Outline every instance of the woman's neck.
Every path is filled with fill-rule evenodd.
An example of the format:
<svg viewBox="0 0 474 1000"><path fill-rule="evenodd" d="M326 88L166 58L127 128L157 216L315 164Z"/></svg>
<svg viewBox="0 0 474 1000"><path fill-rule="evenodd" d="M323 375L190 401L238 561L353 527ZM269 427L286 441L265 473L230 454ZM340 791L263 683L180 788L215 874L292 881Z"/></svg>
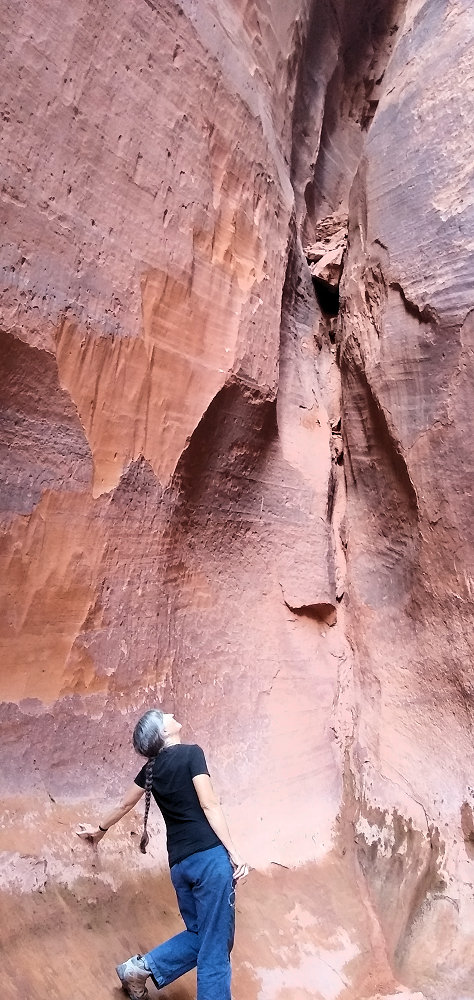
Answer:
<svg viewBox="0 0 474 1000"><path fill-rule="evenodd" d="M177 733L177 735L165 738L164 745L163 749L182 743L179 735Z"/></svg>

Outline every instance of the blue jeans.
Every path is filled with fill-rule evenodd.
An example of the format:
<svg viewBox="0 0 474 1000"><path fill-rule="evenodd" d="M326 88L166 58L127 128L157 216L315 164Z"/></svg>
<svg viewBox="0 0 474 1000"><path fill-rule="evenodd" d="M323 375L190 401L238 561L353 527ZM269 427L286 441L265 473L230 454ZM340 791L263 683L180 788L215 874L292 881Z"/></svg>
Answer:
<svg viewBox="0 0 474 1000"><path fill-rule="evenodd" d="M219 845L205 851L196 853L172 866L170 874L177 896L180 912L187 929L142 956L158 988L164 987L185 973L197 966L197 1000L231 1000L230 983L231 979L230 956L234 938L234 899L233 870L225 847Z"/></svg>

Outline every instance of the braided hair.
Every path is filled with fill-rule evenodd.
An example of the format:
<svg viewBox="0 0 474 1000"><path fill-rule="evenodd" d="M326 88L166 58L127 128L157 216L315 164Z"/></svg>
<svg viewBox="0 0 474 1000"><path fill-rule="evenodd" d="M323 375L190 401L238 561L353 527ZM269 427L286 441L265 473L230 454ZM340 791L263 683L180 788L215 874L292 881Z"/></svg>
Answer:
<svg viewBox="0 0 474 1000"><path fill-rule="evenodd" d="M160 710L152 709L145 713L136 724L133 734L133 744L136 751L143 756L148 758L145 768L145 807L143 831L140 841L140 851L145 854L149 839L147 824L151 798L154 762L164 746L163 725L163 714Z"/></svg>
<svg viewBox="0 0 474 1000"><path fill-rule="evenodd" d="M149 835L147 831L147 824L151 798L151 793L153 777L154 758L150 758L145 765L145 806L143 830L140 842L140 849L143 854L146 854L146 849L149 842Z"/></svg>

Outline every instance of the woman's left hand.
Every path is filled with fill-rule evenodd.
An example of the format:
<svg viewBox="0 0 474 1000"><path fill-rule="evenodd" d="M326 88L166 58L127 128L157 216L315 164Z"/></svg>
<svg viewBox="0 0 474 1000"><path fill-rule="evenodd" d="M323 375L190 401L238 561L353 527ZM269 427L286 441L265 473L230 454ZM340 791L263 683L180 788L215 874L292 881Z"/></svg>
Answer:
<svg viewBox="0 0 474 1000"><path fill-rule="evenodd" d="M105 832L97 827L89 824L79 824L79 825L75 832L80 838L88 841L93 844L97 844L105 835Z"/></svg>

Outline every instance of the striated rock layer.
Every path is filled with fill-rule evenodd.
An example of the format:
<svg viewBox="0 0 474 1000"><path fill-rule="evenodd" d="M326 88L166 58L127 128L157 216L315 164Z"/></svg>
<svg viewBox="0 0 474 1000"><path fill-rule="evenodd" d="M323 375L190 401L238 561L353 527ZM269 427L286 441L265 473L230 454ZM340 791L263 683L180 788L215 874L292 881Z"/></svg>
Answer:
<svg viewBox="0 0 474 1000"><path fill-rule="evenodd" d="M326 0L127 1L97 5L85 0L15 4L6 0L2 12L2 210L0 559L2 768L2 926L7 927L6 996L60 999L74 980L74 998L109 996L114 962L178 929L159 821L147 859L136 853L140 817L132 813L95 853L71 841L74 823L97 813L137 773L129 733L142 709L160 701L182 718L187 738L202 743L237 840L255 869L239 893L234 985L235 1000L425 998L474 999L472 699L468 653L472 631L472 452L464 425L472 397L473 295L470 252L474 228L469 124L474 116L471 59L474 15L465 2ZM165 991L177 1000L193 996L193 976Z"/></svg>
<svg viewBox="0 0 474 1000"><path fill-rule="evenodd" d="M409 4L405 24L384 79L384 88L351 192L349 246L344 274L343 307L338 337L342 372L348 494L347 536L350 541L348 614L360 688L360 724L353 762L360 803L358 827L367 844L360 847L362 861L396 966L403 978L426 989L431 996L473 996L474 905L472 899L472 849L461 824L462 810L472 805L472 731L474 703L469 651L472 647L472 505L473 459L463 424L472 399L474 296L471 238L474 226L471 141L465 128L466 115L474 112L471 50L474 18L469 4ZM447 134L440 144L440 123Z"/></svg>

